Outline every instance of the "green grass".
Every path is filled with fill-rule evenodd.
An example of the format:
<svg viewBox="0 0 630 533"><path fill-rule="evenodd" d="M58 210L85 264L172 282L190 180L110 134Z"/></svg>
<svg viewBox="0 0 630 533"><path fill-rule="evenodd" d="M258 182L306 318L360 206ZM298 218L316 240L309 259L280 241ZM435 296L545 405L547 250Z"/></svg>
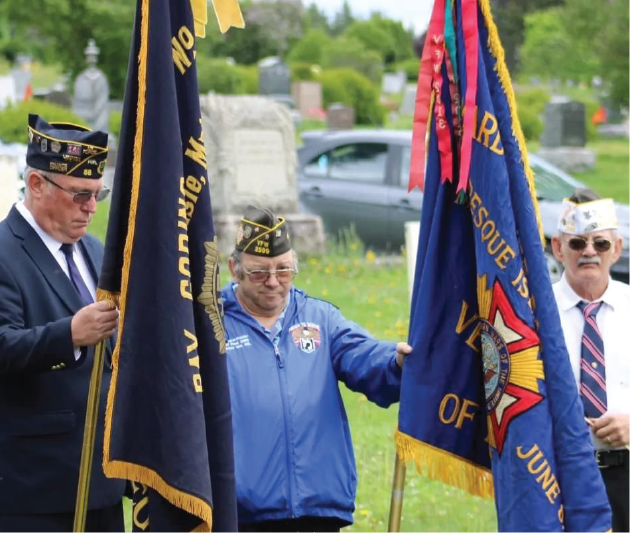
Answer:
<svg viewBox="0 0 630 533"><path fill-rule="evenodd" d="M594 150L597 155L595 168L586 172L573 174L577 179L585 183L604 197L610 197L619 202L628 204L629 200L629 152L628 139L601 139L587 145L587 148Z"/></svg>

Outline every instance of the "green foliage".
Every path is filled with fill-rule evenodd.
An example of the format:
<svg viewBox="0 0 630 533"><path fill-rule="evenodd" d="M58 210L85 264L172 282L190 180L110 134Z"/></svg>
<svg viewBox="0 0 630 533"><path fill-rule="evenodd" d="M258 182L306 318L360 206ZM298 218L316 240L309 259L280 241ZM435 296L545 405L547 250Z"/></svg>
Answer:
<svg viewBox="0 0 630 533"><path fill-rule="evenodd" d="M364 45L360 42L354 39L340 37L331 41L325 52L322 67L329 68L346 68L351 69L364 76L375 83L379 83L381 78L383 69L381 57L377 52L366 50Z"/></svg>
<svg viewBox="0 0 630 533"><path fill-rule="evenodd" d="M523 73L540 76L545 79L558 79L562 81L572 80L588 82L599 72L599 65L596 52L590 41L580 39L576 41L567 30L566 19L566 9L562 7L556 7L541 11L534 12L525 16L525 40L521 50ZM569 60L570 57L579 58L579 60Z"/></svg>
<svg viewBox="0 0 630 533"><path fill-rule="evenodd" d="M22 0L4 0L0 5L0 19L6 18L11 21L13 28L11 38L13 43L19 44L19 51L30 53L36 58L46 63L52 62L60 64L64 71L74 76L86 67L84 50L89 38L94 38L100 50L99 66L108 77L111 98L122 98L124 90L135 9L135 3L127 0L109 0L105 2L96 2L89 0L30 0L26 3Z"/></svg>
<svg viewBox="0 0 630 533"><path fill-rule="evenodd" d="M542 117L544 113L546 103L550 100L550 94L543 88L535 88L533 89L520 90L516 92L518 117L523 131L524 136L527 141L538 141L543 133L544 127Z"/></svg>
<svg viewBox="0 0 630 533"><path fill-rule="evenodd" d="M395 44L393 39L384 28L381 27L376 20L359 20L352 23L343 33L343 37L360 42L365 49L378 53L383 63L392 63L396 55Z"/></svg>
<svg viewBox="0 0 630 533"><path fill-rule="evenodd" d="M289 64L290 68L291 75L291 79L293 82L298 81L311 81L318 80L321 71L318 67L311 64L300 62L294 62Z"/></svg>
<svg viewBox="0 0 630 533"><path fill-rule="evenodd" d="M121 126L122 116L122 111L112 111L109 115L109 133L113 135L119 140Z"/></svg>
<svg viewBox="0 0 630 533"><path fill-rule="evenodd" d="M400 70L404 71L406 75L408 82L412 82L417 81L420 65L420 60L416 58L410 58L403 61L397 63L391 66L390 71L394 72Z"/></svg>
<svg viewBox="0 0 630 533"><path fill-rule="evenodd" d="M245 94L258 94L258 71L256 66L251 66L235 65L235 67L240 74L243 81L243 85Z"/></svg>
<svg viewBox="0 0 630 533"><path fill-rule="evenodd" d="M613 102L625 107L629 107L630 84L629 77L630 67L628 50L630 46L629 35L630 35L629 24L630 19L629 12L629 6L627 0L610 0L604 10L608 18L601 36L603 53L599 56L601 57L603 77L610 83L610 96Z"/></svg>
<svg viewBox="0 0 630 533"><path fill-rule="evenodd" d="M335 16L333 21L330 27L330 31L333 36L337 36L344 32L347 27L355 20L350 7L348 0L344 0L342 6L340 10Z"/></svg>
<svg viewBox="0 0 630 533"><path fill-rule="evenodd" d="M379 95L377 90L370 80L360 74L349 69L331 69L323 72L321 78L323 89L324 106L327 107L330 103L339 102L353 106L355 110L355 116L357 124L376 125L382 125L385 118L385 110L379 101Z"/></svg>
<svg viewBox="0 0 630 533"><path fill-rule="evenodd" d="M320 30L309 30L303 38L297 41L286 57L288 62L298 62L321 65L323 62L325 51L332 41L331 37Z"/></svg>
<svg viewBox="0 0 630 533"><path fill-rule="evenodd" d="M0 138L6 142L17 142L25 144L28 142L27 134L28 114L32 113L40 115L48 122L57 121L62 121L85 125L84 121L76 116L67 108L43 101L39 100L31 100L6 107L4 110L0 111Z"/></svg>
<svg viewBox="0 0 630 533"><path fill-rule="evenodd" d="M204 93L211 91L221 94L243 94L245 90L243 78L237 68L233 65L228 64L225 59L221 58L213 59L203 55L198 54L197 59L197 68L199 92Z"/></svg>
<svg viewBox="0 0 630 533"><path fill-rule="evenodd" d="M317 4L313 2L309 6L306 11L304 18L304 23L306 30L320 30L327 34L330 34L330 26L325 12L319 8Z"/></svg>

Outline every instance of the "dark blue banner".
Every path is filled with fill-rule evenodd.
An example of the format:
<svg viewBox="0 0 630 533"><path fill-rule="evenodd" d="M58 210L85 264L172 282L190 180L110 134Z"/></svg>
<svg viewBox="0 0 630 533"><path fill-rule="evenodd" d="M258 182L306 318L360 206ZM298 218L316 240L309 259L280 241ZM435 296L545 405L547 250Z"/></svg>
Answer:
<svg viewBox="0 0 630 533"><path fill-rule="evenodd" d="M102 274L99 283L99 297L117 300L121 312L106 417L104 469L108 476L134 480L134 528L156 531L208 530L235 531L237 526L231 419L221 302L218 293L218 249L213 224L196 75L196 36L189 0L138 0L134 33L124 105L118 156Z"/></svg>
<svg viewBox="0 0 630 533"><path fill-rule="evenodd" d="M432 477L464 488L477 495L495 494L499 531L606 531L611 527L610 511L569 362L545 260L532 174L527 164L527 153L517 116L511 84L487 0L458 0L449 16L450 2L443 2L427 36L427 46L432 47L431 120L420 237L413 294L410 339L413 350L404 367L397 441L399 452L405 459L412 459ZM467 134L471 142L468 157L464 157ZM449 33L454 34L456 49L449 46ZM443 25L455 20L451 33Z"/></svg>

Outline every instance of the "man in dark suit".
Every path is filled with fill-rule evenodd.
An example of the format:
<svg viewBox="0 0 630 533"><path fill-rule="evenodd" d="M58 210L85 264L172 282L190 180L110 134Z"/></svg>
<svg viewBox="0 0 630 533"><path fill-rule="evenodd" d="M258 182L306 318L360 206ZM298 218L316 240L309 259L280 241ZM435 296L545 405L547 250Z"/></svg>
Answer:
<svg viewBox="0 0 630 533"><path fill-rule="evenodd" d="M0 531L72 531L89 380L93 359L93 346L113 335L119 313L104 302L95 303L96 284L103 256L103 247L95 238L86 234L88 225L97 208L96 202L108 196L102 178L107 152L107 134L64 123L49 124L36 115L29 115L25 200L13 206L5 221L0 222ZM101 468L104 414L111 372L106 364L102 385L86 527L86 531L124 531L122 500L125 481L105 479Z"/></svg>

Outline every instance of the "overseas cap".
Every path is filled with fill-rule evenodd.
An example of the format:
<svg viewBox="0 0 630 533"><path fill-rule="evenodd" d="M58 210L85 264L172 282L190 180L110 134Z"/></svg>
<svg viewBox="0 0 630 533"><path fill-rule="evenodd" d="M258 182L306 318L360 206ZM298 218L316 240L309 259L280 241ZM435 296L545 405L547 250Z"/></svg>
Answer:
<svg viewBox="0 0 630 533"><path fill-rule="evenodd" d="M246 210L240 222L236 237L236 250L250 254L265 257L274 257L291 250L291 245L287 227L284 218L275 216L270 210L249 205Z"/></svg>

